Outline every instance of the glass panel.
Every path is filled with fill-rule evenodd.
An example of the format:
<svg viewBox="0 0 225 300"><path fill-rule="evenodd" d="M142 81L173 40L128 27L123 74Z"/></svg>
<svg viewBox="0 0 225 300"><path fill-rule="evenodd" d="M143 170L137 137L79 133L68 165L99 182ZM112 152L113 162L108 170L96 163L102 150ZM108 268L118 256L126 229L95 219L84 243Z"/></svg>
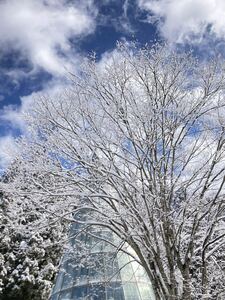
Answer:
<svg viewBox="0 0 225 300"><path fill-rule="evenodd" d="M86 266L82 266L80 269L80 279L82 282L86 282L87 281L88 269Z"/></svg>
<svg viewBox="0 0 225 300"><path fill-rule="evenodd" d="M76 287L73 289L73 293L72 298L74 300L106 300L106 292L104 286L100 285L84 286ZM118 300L120 300L119 298Z"/></svg>
<svg viewBox="0 0 225 300"><path fill-rule="evenodd" d="M141 300L139 296L139 292L137 286L137 284L135 283L124 283L123 286L125 298L127 300Z"/></svg>
<svg viewBox="0 0 225 300"><path fill-rule="evenodd" d="M56 278L56 282L54 287L53 292L54 293L60 290L61 288L62 281L63 279L63 275L62 271L60 271Z"/></svg>
<svg viewBox="0 0 225 300"><path fill-rule="evenodd" d="M149 279L143 267L137 262L134 261L132 262L131 263L134 273L135 277L137 281L149 283Z"/></svg>
<svg viewBox="0 0 225 300"><path fill-rule="evenodd" d="M58 299L61 300L71 300L71 290L67 291L65 291L61 292Z"/></svg>
<svg viewBox="0 0 225 300"><path fill-rule="evenodd" d="M104 281L105 277L104 266L104 257L102 253L94 256L93 255L94 263L94 264L91 270L90 275L90 279L100 281L100 282Z"/></svg>
<svg viewBox="0 0 225 300"><path fill-rule="evenodd" d="M106 289L107 293L107 300L125 300L124 295L123 288L121 284L122 283L112 283L109 285L111 286Z"/></svg>
<svg viewBox="0 0 225 300"><path fill-rule="evenodd" d="M93 300L104 300L108 299L106 297L106 290L104 286L100 283L101 284L98 284L90 286L89 293L88 292L89 296L88 299Z"/></svg>
<svg viewBox="0 0 225 300"><path fill-rule="evenodd" d="M103 246L103 242L101 241L93 240L92 242L91 253L97 253L102 252L104 247Z"/></svg>
<svg viewBox="0 0 225 300"><path fill-rule="evenodd" d="M85 298L87 295L87 286L85 285L86 286L82 286L73 288L72 295L72 299L75 300L82 300L87 298Z"/></svg>
<svg viewBox="0 0 225 300"><path fill-rule="evenodd" d="M71 261L67 261L69 262L65 263L65 269L64 273L63 286L62 284L63 289L67 288L72 286L73 284L74 277L73 270L72 262Z"/></svg>
<svg viewBox="0 0 225 300"><path fill-rule="evenodd" d="M79 282L80 278L80 267L76 266L74 266L73 269L73 283L74 285L78 283L76 282Z"/></svg>
<svg viewBox="0 0 225 300"><path fill-rule="evenodd" d="M120 272L118 272L119 270L118 261L114 254L110 254L106 256L105 261L105 273L107 280L118 281L122 280L121 279Z"/></svg>
<svg viewBox="0 0 225 300"><path fill-rule="evenodd" d="M58 300L58 294L54 294L56 295L52 295L50 298L50 300Z"/></svg>
<svg viewBox="0 0 225 300"><path fill-rule="evenodd" d="M142 300L154 300L155 298L153 293L152 286L150 284L142 283L138 283L138 286L141 297Z"/></svg>
<svg viewBox="0 0 225 300"><path fill-rule="evenodd" d="M121 272L121 276L123 283L134 280L134 273L131 265L129 256L127 254L123 253L118 257L118 262L120 270L121 268L120 274Z"/></svg>

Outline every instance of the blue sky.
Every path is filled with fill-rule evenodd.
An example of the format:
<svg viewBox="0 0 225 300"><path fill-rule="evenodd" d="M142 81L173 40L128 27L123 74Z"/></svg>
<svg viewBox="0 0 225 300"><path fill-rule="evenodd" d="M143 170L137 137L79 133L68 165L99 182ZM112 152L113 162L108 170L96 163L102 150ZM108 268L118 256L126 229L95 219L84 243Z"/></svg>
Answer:
<svg viewBox="0 0 225 300"><path fill-rule="evenodd" d="M93 51L96 52L98 60L106 59L115 48L117 40L124 40L128 41L137 40L140 44L151 43L158 41L165 41L173 47L192 48L202 57L211 56L215 51L224 54L225 40L225 0L219 0L79 0L0 0L0 17L1 21L0 34L0 163L3 169L10 161L10 148L14 147L13 138L25 131L25 125L21 116L23 112L29 110L36 95L47 94L53 94L63 88L67 83L67 77L68 71L78 73L82 59Z"/></svg>

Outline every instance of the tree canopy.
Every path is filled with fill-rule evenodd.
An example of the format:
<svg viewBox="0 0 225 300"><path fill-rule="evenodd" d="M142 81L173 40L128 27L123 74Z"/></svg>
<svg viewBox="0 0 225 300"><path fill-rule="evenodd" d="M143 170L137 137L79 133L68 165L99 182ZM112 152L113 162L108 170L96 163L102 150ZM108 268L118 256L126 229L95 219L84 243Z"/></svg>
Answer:
<svg viewBox="0 0 225 300"><path fill-rule="evenodd" d="M74 217L77 212L84 210L91 212L85 226L102 226L111 230L134 249L140 262L145 269L152 283L157 299L223 299L225 294L225 268L224 245L225 241L224 196L225 172L224 168L225 152L224 142L225 130L225 98L224 94L225 82L224 63L217 57L208 62L200 62L189 54L182 54L160 45L139 49L134 46L120 44L108 63L98 63L92 58L84 62L81 75L71 75L72 85L56 97L42 96L37 99L27 118L28 134L20 139L18 143L21 163L17 175L8 184L2 184L2 190L15 197L28 196L36 203L45 207L45 216L70 222L80 222ZM49 208L45 206L49 201L53 202ZM22 175L26 172L26 181Z"/></svg>

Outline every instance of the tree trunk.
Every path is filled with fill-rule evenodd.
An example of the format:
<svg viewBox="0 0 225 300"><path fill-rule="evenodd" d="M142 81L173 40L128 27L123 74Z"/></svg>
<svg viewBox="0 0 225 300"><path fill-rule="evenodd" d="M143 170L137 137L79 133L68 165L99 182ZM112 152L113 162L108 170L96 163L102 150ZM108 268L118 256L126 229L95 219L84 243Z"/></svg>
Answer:
<svg viewBox="0 0 225 300"><path fill-rule="evenodd" d="M190 285L191 281L189 269L189 265L188 264L184 266L183 273L183 287L182 300L192 300L191 297L191 287Z"/></svg>

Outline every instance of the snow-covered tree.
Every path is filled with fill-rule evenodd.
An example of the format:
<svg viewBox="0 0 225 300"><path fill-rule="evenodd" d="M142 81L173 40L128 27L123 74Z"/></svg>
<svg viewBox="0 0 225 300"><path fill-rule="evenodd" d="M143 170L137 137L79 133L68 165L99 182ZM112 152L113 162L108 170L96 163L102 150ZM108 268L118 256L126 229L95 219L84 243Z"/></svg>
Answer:
<svg viewBox="0 0 225 300"><path fill-rule="evenodd" d="M35 203L31 198L25 196L17 197L15 194L13 198L1 191L0 200L0 300L39 300L48 298L53 282L53 280L57 272L63 249L61 241L65 236L65 227L59 222L55 223L54 226L43 226L45 223L45 216L44 212L46 208L39 203ZM14 178L17 174L18 167L14 164L9 172L10 176L6 176L2 179L5 183L9 180L7 177ZM26 181L25 173L22 180Z"/></svg>
<svg viewBox="0 0 225 300"><path fill-rule="evenodd" d="M86 223L87 228L92 225L105 227L111 230L134 249L140 262L145 269L152 283L157 299L224 299L225 291L225 246L225 197L224 189L225 175L225 98L224 94L225 84L224 63L219 59L214 59L209 62L199 62L189 54L181 54L162 46L141 49L128 45L118 45L117 49L108 62L97 63L92 59L85 62L80 77L72 76L72 86L56 97L41 97L35 100L35 104L27 119L30 133L19 142L21 153L21 170L26 171L28 181L24 183L23 176L18 175L8 184L2 185L5 192L11 195L29 197L38 204L53 200L55 204L45 213L56 220L64 219L70 222L81 222L74 217L80 210L91 211Z"/></svg>

